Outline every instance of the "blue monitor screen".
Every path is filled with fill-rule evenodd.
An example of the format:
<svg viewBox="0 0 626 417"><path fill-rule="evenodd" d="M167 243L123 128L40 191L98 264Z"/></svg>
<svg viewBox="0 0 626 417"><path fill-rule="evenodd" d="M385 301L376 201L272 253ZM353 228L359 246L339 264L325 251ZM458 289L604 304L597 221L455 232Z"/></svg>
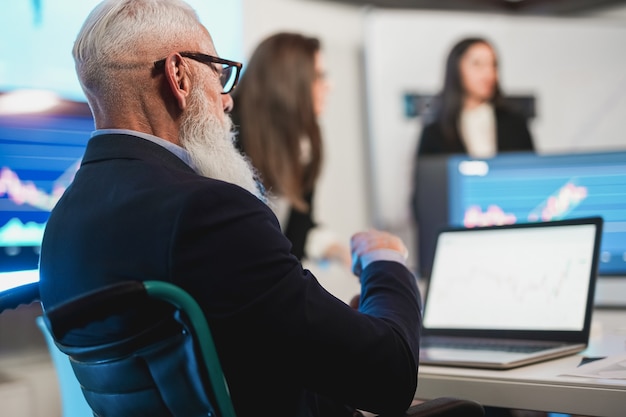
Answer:
<svg viewBox="0 0 626 417"><path fill-rule="evenodd" d="M24 269L37 266L37 255L46 222L53 207L72 180L81 160L87 142L94 128L94 123L86 103L60 100L55 108L49 112L16 114L0 114L0 249L0 271ZM0 105L13 95L11 94L0 94Z"/></svg>
<svg viewBox="0 0 626 417"><path fill-rule="evenodd" d="M464 156L451 157L448 163L449 185L449 222L454 225L469 227L543 221L592 216L602 216L604 223L599 269L601 275L626 275L626 151L621 152L547 155L538 155L525 153L503 154L487 160L474 160Z"/></svg>

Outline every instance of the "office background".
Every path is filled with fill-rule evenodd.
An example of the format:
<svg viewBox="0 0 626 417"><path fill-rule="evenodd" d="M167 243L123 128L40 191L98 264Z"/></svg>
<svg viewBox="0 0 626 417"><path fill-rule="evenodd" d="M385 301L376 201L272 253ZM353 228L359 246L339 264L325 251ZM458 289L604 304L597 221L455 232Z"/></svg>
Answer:
<svg viewBox="0 0 626 417"><path fill-rule="evenodd" d="M407 117L403 110L402 94L409 92L434 95L440 87L445 55L453 41L468 34L483 34L494 41L502 62L502 83L505 93L532 96L536 99L537 113L530 126L540 152L561 152L626 148L621 137L622 115L626 113L626 59L620 52L626 39L626 3L616 1L593 2L597 4L614 4L605 8L589 7L574 15L537 15L485 12L383 9L364 6L366 0L234 0L227 2L190 0L212 33L219 53L228 58L245 61L261 38L278 31L288 30L303 32L321 38L331 86L327 109L321 121L325 144L325 162L317 193L316 206L317 217L346 240L356 231L372 226L390 230L401 235L415 253L415 229L411 222L408 200L413 156L422 119ZM70 54L71 44L83 17L98 0L89 0L77 7L70 2L24 1L4 5L0 18L1 27L16 27L0 41L0 53L9 59L0 60L0 86L16 77L16 84L40 86L52 83L68 98L80 97ZM329 279L332 284L345 284L341 291L355 291L356 281ZM31 46L42 39L51 39L49 48L35 52ZM10 24L21 18L32 20L33 26ZM528 4L561 4L565 2L532 1ZM498 4L494 1L459 4ZM412 267L417 270L416 257L411 256ZM13 65L23 65L23 70L15 71ZM588 5L592 2L566 2Z"/></svg>
<svg viewBox="0 0 626 417"><path fill-rule="evenodd" d="M610 126L623 123L625 100L624 57L618 52L626 39L626 4L565 17L547 16L520 16L491 13L385 10L324 1L292 0L243 0L244 50L246 57L260 38L277 30L298 30L322 38L328 72L332 86L327 109L321 120L326 148L326 159L316 201L318 217L347 239L353 231L372 225L400 233L411 246L414 240L408 209L408 189L411 176L409 163L413 157L420 126L418 119L409 120L404 117L397 79L406 80L415 68L414 82L401 87L431 94L438 92L443 72L443 61L453 39L462 34L464 26L456 24L465 19L467 29L475 35L483 25L496 45L503 64L502 85L505 93L536 95L538 117L529 125L541 151L567 151L570 143L574 150L615 147L626 148L622 133L607 129L607 119ZM545 82L538 84L544 69L550 79L559 79L563 103L572 102L577 106L571 120L565 114L558 114L559 119L548 122L544 111L559 104L542 100L558 100L559 94L549 90L555 86ZM595 80L588 77L596 61L613 63L618 55L622 73L615 72L605 84L607 68ZM603 118L589 134L576 133L591 116L578 119L585 108ZM577 44L587 32L596 40L610 33L620 33L621 39L606 39L606 45ZM376 84L369 80L366 71L374 66L366 61L368 48L378 54ZM599 54L579 68L574 67L578 47L586 60L591 52ZM550 34L550 42L541 43L541 38L535 35L535 26L544 35L553 21L557 27ZM431 23L427 30L418 26L427 21L445 22L448 16L451 22L438 29ZM554 50L559 42L560 31L564 51ZM396 31L389 31L389 25L401 21ZM598 103L590 101L590 93L598 96ZM382 39L391 40L391 44L375 44ZM622 92L609 104L618 87ZM533 47L524 50L526 38ZM568 59L562 62L558 59L562 52ZM455 24L453 33L443 33ZM559 73L568 66L571 72ZM531 76L521 77L528 70ZM574 41L568 39L573 33Z"/></svg>

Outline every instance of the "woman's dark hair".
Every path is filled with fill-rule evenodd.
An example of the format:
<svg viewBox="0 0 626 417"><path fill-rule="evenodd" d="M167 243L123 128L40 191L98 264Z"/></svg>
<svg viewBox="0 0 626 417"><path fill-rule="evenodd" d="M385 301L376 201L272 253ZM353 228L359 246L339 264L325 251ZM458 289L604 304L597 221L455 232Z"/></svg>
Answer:
<svg viewBox="0 0 626 417"><path fill-rule="evenodd" d="M239 129L238 146L250 159L252 164L258 171L265 187L269 191L286 197L292 205L301 211L310 209L304 198L312 189L319 175L322 162L322 143L320 130L315 113L312 92L312 86L317 77L315 69L315 55L320 49L320 40L294 33L279 33L267 38L258 45L246 66L240 82L233 94L234 105L233 118ZM310 160L302 162L301 140L310 140Z"/></svg>
<svg viewBox="0 0 626 417"><path fill-rule="evenodd" d="M460 63L464 55L470 47L476 44L484 44L494 50L493 46L486 39L477 37L463 39L455 44L449 53L446 63L445 74L443 89L439 95L437 107L437 118L440 124L444 138L448 144L453 145L461 142L460 134L458 130L458 122L463 106L465 92L464 91L462 78L460 68ZM501 104L502 93L498 82L496 81L494 92L491 102L497 107Z"/></svg>

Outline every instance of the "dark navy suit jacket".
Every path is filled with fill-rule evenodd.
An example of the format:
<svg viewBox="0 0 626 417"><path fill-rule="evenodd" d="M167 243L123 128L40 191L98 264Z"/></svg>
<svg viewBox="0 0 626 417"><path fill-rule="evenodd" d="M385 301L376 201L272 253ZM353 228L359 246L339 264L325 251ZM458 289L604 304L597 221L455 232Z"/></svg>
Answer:
<svg viewBox="0 0 626 417"><path fill-rule="evenodd" d="M321 398L375 412L392 411L408 406L416 390L420 316L419 295L413 275L398 262L375 261L363 270L360 313L326 292L290 252L290 245L271 210L257 198L238 186L200 176L167 149L144 139L128 135L100 135L90 139L80 171L51 214L45 233L40 260L42 301L45 309L83 292L121 280L160 280L173 282L194 295L208 317L238 417L257 415L295 416L303 398ZM133 327L146 320L154 320L150 305L139 306L134 316L67 336L74 343L105 340L113 332L133 332Z"/></svg>

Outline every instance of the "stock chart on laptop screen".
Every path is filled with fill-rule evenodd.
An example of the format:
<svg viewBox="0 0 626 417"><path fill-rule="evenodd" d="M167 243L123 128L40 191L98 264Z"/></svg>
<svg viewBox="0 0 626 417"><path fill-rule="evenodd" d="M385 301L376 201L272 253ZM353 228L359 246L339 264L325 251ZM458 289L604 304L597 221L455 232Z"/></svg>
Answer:
<svg viewBox="0 0 626 417"><path fill-rule="evenodd" d="M545 221L592 216L602 216L605 222L602 235L599 269L600 275L626 275L626 150L621 152L539 155L527 153L502 154L490 159L476 160L463 156L452 156L448 162L449 186L449 222L453 225L471 227Z"/></svg>

